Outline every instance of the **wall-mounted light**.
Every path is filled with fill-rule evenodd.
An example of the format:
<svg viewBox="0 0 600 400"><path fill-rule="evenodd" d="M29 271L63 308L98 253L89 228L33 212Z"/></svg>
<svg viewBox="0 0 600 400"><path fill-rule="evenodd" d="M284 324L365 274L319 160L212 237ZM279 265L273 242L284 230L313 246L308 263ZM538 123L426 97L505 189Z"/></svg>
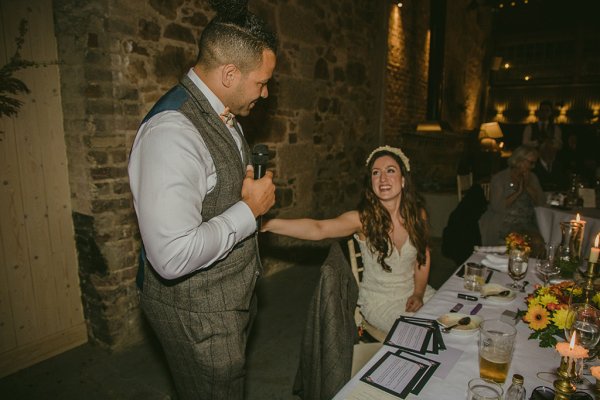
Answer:
<svg viewBox="0 0 600 400"><path fill-rule="evenodd" d="M401 8L403 5L404 4L400 1L398 1L396 5L397 5L398 8Z"/></svg>
<svg viewBox="0 0 600 400"><path fill-rule="evenodd" d="M506 62L508 63L506 63L503 65L504 69L509 69L511 65L509 64L511 63Z"/></svg>
<svg viewBox="0 0 600 400"><path fill-rule="evenodd" d="M529 81L531 78L531 76L529 75L525 75L527 76L523 76L525 77L523 78L525 81Z"/></svg>

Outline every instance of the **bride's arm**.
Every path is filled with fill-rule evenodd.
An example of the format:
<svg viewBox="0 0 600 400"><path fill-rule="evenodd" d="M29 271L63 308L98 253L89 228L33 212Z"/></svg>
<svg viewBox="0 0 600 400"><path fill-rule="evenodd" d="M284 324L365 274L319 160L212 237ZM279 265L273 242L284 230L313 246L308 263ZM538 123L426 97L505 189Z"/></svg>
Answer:
<svg viewBox="0 0 600 400"><path fill-rule="evenodd" d="M305 240L320 240L330 238L345 237L361 230L361 225L358 213L357 211L349 211L333 219L319 220L305 218L301 219L272 219L264 223L261 228L261 232L269 232Z"/></svg>

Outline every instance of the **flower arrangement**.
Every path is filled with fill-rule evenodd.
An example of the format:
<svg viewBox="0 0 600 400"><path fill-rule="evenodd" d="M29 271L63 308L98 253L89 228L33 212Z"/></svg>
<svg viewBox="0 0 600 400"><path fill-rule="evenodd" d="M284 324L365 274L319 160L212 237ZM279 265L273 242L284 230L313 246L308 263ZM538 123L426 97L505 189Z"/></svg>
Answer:
<svg viewBox="0 0 600 400"><path fill-rule="evenodd" d="M528 325L534 332L530 334L529 339L540 339L539 347L553 347L557 342L555 336L560 336L564 337L564 328L567 323L568 305L571 296L576 297L581 296L582 292L581 288L576 287L572 281L565 281L554 285L544 286L536 285L534 290L525 300L527 306L527 310L519 310L518 314Z"/></svg>
<svg viewBox="0 0 600 400"><path fill-rule="evenodd" d="M505 243L507 248L507 252L513 249L518 249L524 251L528 253L531 251L530 239L528 235L515 232L510 232L505 238Z"/></svg>

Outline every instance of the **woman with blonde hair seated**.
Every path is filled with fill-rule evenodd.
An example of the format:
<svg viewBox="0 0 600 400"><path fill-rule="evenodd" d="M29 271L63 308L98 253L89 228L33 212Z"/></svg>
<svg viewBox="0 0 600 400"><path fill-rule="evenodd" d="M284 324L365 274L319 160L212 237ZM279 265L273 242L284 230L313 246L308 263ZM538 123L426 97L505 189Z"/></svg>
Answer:
<svg viewBox="0 0 600 400"><path fill-rule="evenodd" d="M319 240L354 235L360 245L364 266L363 278L360 286L358 303L365 318L371 324L385 332L389 331L395 320L401 315L410 315L419 309L436 291L427 285L430 266L426 213L422 199L417 193L411 179L409 160L399 148L383 146L374 150L366 160L366 177L364 190L357 210L346 212L335 218L323 220L307 219L273 219L263 224L262 231L308 240Z"/></svg>
<svg viewBox="0 0 600 400"><path fill-rule="evenodd" d="M544 250L544 242L538 228L535 213L535 206L544 204L544 195L538 179L532 171L538 159L538 149L528 146L521 146L514 150L508 161L508 167L493 176L490 185L490 201L486 212L481 216L479 223L483 246L503 245L505 238L511 232L526 234L532 239L532 248L534 256Z"/></svg>

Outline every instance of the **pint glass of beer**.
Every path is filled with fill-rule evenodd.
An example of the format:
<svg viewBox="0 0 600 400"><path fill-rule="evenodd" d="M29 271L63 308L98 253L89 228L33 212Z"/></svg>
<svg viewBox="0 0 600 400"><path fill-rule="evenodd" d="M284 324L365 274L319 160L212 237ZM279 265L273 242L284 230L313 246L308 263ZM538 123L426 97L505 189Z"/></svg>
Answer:
<svg viewBox="0 0 600 400"><path fill-rule="evenodd" d="M516 334L515 327L500 320L485 320L480 324L479 341L479 361L480 377L494 381L498 383L504 383L506 379L510 365L512 357Z"/></svg>

